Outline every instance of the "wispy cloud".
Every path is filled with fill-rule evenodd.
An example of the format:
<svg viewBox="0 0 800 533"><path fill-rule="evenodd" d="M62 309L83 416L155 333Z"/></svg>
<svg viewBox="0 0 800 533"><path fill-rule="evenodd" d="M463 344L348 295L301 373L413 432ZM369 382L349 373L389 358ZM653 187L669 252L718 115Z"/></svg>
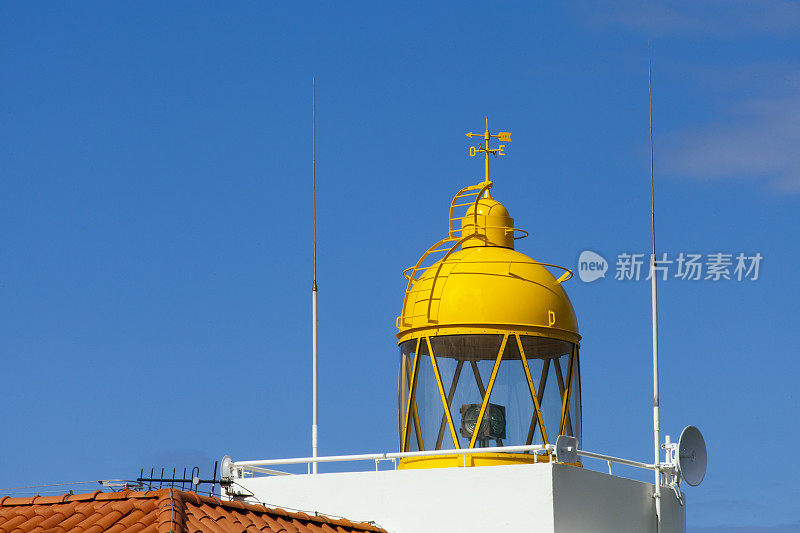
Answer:
<svg viewBox="0 0 800 533"><path fill-rule="evenodd" d="M771 189L786 192L800 192L800 99L800 95L778 98L752 100L742 103L727 116L709 125L685 131L674 132L667 135L664 142L665 170L675 175L703 179L721 179L725 178L766 180Z"/></svg>
<svg viewBox="0 0 800 533"><path fill-rule="evenodd" d="M715 36L734 36L764 34L789 34L800 30L800 4L789 0L708 0L702 1L690 0L658 2L652 1L617 0L613 1L587 1L579 3L581 13L587 23L598 26L613 26L644 33L650 36L676 35Z"/></svg>
<svg viewBox="0 0 800 533"><path fill-rule="evenodd" d="M713 90L715 94L758 95L759 98L778 98L800 94L800 63L783 61L763 61L759 62L751 62L719 64L706 64L684 63L679 66L685 73L686 78L696 85L706 90Z"/></svg>
<svg viewBox="0 0 800 533"><path fill-rule="evenodd" d="M737 55L722 57L719 65L696 65L690 57L679 67L697 82L698 96L707 97L703 113L698 114L698 120L705 120L704 125L670 133L658 139L664 159L662 167L674 176L711 180L728 179L756 179L765 182L771 190L800 193L800 69L796 63L766 62L755 64L737 63ZM696 38L735 38L739 44L748 38L779 38L800 36L800 3L792 0L669 0L656 2L651 0L584 0L578 4L581 18L587 23L599 28L623 29L651 37L664 36L681 40ZM723 102L739 102L720 109ZM711 122L706 119L710 114L716 116Z"/></svg>

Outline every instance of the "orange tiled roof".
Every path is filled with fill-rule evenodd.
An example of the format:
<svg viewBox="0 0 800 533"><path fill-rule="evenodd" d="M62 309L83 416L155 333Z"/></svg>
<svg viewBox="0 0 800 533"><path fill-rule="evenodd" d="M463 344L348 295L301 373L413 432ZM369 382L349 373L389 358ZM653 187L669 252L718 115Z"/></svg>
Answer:
<svg viewBox="0 0 800 533"><path fill-rule="evenodd" d="M92 494L18 498L0 497L0 533L21 533L51 531L132 533L257 532L317 533L384 532L384 530L367 523L354 523L347 520L308 515L300 512L288 512L281 509L230 501L167 488L145 492L128 491L106 493L99 491Z"/></svg>

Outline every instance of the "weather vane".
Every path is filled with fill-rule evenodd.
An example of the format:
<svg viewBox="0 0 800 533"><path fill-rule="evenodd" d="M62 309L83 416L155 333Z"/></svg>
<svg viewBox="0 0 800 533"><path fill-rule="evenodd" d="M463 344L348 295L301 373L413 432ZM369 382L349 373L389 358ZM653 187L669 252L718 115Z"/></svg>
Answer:
<svg viewBox="0 0 800 533"><path fill-rule="evenodd" d="M488 117L486 117L486 131L482 134L477 134L471 132L464 134L470 138L477 137L482 137L485 141L481 144L470 147L470 157L475 156L479 153L485 153L485 182L490 181L489 166L489 156L496 157L499 155L506 155L503 151L505 144L499 144L497 148L489 148L489 142L491 138L495 138L502 142L511 142L511 132L499 132L495 134L490 133L488 123Z"/></svg>

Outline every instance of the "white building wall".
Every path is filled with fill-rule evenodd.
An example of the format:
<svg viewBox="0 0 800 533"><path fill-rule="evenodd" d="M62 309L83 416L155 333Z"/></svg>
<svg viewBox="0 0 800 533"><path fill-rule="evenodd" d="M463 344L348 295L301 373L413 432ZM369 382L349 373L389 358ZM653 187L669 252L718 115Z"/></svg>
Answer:
<svg viewBox="0 0 800 533"><path fill-rule="evenodd" d="M652 485L557 463L484 467L339 473L247 478L237 480L239 492L251 492L257 500L269 506L276 506L342 517L355 521L372 521L391 533L528 531L536 533L607 532L656 532ZM670 490L664 494L666 521L661 533L685 533L685 515Z"/></svg>
<svg viewBox="0 0 800 533"><path fill-rule="evenodd" d="M655 505L653 496L654 485L590 470L555 464L553 468L553 496L555 524L555 531L562 533L596 531L624 533L656 533ZM662 533L685 533L685 507L680 504L672 490L665 487L662 491Z"/></svg>

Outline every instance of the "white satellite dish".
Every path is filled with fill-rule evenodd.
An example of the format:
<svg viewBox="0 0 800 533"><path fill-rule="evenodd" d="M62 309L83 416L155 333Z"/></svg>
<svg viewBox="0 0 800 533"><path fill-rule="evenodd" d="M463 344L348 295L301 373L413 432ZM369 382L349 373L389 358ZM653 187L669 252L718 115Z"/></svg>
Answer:
<svg viewBox="0 0 800 533"><path fill-rule="evenodd" d="M228 480L233 479L233 461L230 455L225 455L221 461L220 474L220 478L223 480Z"/></svg>
<svg viewBox="0 0 800 533"><path fill-rule="evenodd" d="M690 425L685 428L682 432L678 443L677 464L681 477L691 486L697 486L703 481L707 467L707 451L704 439L698 428Z"/></svg>

